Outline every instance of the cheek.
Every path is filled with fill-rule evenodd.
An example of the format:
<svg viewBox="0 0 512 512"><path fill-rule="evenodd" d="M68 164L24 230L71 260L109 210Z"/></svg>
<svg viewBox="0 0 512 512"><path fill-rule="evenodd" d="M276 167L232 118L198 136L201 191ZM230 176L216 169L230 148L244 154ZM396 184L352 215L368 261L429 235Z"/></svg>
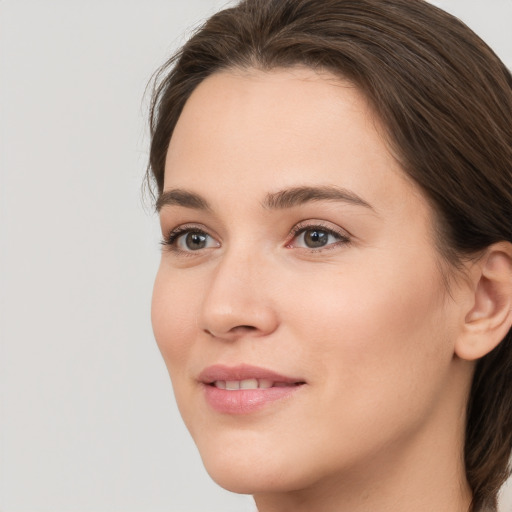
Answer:
<svg viewBox="0 0 512 512"><path fill-rule="evenodd" d="M445 292L434 263L416 258L417 266L403 269L398 275L395 267L373 270L371 266L363 265L364 272L359 272L355 267L342 274L332 274L315 295L308 298L308 315L297 314L288 324L294 331L292 337L302 339L308 353L302 356L311 362L311 367L318 369L316 377L328 391L325 396L326 404L343 395L345 402L340 409L345 414L376 414L386 403L387 413L399 413L404 400L415 399L419 409L428 401L433 401L447 374L453 353L443 296ZM297 302L289 308L299 313L301 309Z"/></svg>
<svg viewBox="0 0 512 512"><path fill-rule="evenodd" d="M156 277L153 291L151 311L151 318L155 338L171 376L185 371L190 347L190 342L194 325L195 313L197 306L197 294L192 287L183 286L179 277L168 271L162 262Z"/></svg>

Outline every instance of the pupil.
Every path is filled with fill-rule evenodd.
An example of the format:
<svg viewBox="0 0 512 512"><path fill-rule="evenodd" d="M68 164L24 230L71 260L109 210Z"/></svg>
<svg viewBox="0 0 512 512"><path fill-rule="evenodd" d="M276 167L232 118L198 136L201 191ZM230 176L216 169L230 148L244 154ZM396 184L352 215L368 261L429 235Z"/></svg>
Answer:
<svg viewBox="0 0 512 512"><path fill-rule="evenodd" d="M321 247L326 245L328 241L328 235L326 232L318 230L311 230L305 232L304 240L307 246L311 248L316 248Z"/></svg>
<svg viewBox="0 0 512 512"><path fill-rule="evenodd" d="M189 249L194 250L203 249L206 245L206 237L204 234L194 233L188 233L186 237L186 245Z"/></svg>

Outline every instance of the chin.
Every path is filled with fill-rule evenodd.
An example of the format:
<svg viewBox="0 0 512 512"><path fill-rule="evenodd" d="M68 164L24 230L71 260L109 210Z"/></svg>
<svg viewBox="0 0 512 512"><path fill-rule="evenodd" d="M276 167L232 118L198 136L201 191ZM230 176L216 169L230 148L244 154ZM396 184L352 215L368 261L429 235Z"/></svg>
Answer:
<svg viewBox="0 0 512 512"><path fill-rule="evenodd" d="M261 456L266 451L260 449L257 457L253 449L243 445L238 447L228 446L224 443L220 443L215 446L206 448L199 446L200 454L206 470L212 479L220 486L232 492L243 494L253 494L262 489L266 489L275 482L275 461L269 461L270 457Z"/></svg>
<svg viewBox="0 0 512 512"><path fill-rule="evenodd" d="M212 480L221 487L233 493L252 495L262 492L281 491L284 489L272 485L272 479L261 475L254 475L254 471L242 472L232 468L211 468L205 466Z"/></svg>
<svg viewBox="0 0 512 512"><path fill-rule="evenodd" d="M313 484L319 473L318 469L315 464L309 464L305 461L297 461L297 450L295 449L295 456L291 454L284 443L261 443L244 441L238 436L238 442L234 441L228 445L224 443L219 443L213 446L198 446L206 470L212 479L219 485L229 491L240 494L277 493L306 488Z"/></svg>
<svg viewBox="0 0 512 512"><path fill-rule="evenodd" d="M286 492L303 487L285 468L277 470L273 467L256 467L251 464L234 464L229 466L221 464L221 461L217 460L211 464L205 463L205 468L212 479L220 486L228 491L240 494L248 494L252 495L260 493Z"/></svg>

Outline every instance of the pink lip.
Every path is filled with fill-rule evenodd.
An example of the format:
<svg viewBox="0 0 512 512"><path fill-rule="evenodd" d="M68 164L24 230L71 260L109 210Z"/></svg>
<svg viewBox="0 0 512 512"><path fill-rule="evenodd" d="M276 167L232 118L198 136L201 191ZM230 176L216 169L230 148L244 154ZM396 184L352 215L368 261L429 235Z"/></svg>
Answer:
<svg viewBox="0 0 512 512"><path fill-rule="evenodd" d="M234 367L230 367L223 365L216 365L205 368L199 375L198 380L206 384L211 384L212 382L221 380L225 381L232 380L230 381L250 379L267 379L276 382L281 382L289 384L302 383L304 379L285 376L264 368L244 364Z"/></svg>
<svg viewBox="0 0 512 512"><path fill-rule="evenodd" d="M248 414L259 410L273 402L289 397L300 389L305 383L304 379L285 376L264 368L247 365L241 365L234 367L230 367L222 365L215 365L204 369L200 374L198 380L202 383L207 403L215 410L220 413L233 415ZM265 389L252 389L228 390L217 388L212 383L216 381L239 381L247 379L266 379L280 384L279 387L273 387Z"/></svg>

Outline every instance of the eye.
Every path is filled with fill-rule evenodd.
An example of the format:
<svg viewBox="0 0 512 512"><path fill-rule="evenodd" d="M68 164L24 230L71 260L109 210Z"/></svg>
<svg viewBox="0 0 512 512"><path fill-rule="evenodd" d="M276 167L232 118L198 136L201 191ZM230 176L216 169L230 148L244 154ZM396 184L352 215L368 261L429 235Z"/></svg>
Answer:
<svg viewBox="0 0 512 512"><path fill-rule="evenodd" d="M197 228L177 227L179 228L174 229L163 242L164 245L168 246L173 250L177 252L196 252L201 250L220 246L219 242L206 232Z"/></svg>
<svg viewBox="0 0 512 512"><path fill-rule="evenodd" d="M176 243L177 247L182 250L187 250L194 251L202 249L208 247L209 240L210 236L205 233L195 232L189 232L184 234L177 238Z"/></svg>
<svg viewBox="0 0 512 512"><path fill-rule="evenodd" d="M293 240L287 247L315 250L334 247L343 244L349 243L349 238L346 234L324 226L318 225L312 225L304 226L298 225L292 230Z"/></svg>

